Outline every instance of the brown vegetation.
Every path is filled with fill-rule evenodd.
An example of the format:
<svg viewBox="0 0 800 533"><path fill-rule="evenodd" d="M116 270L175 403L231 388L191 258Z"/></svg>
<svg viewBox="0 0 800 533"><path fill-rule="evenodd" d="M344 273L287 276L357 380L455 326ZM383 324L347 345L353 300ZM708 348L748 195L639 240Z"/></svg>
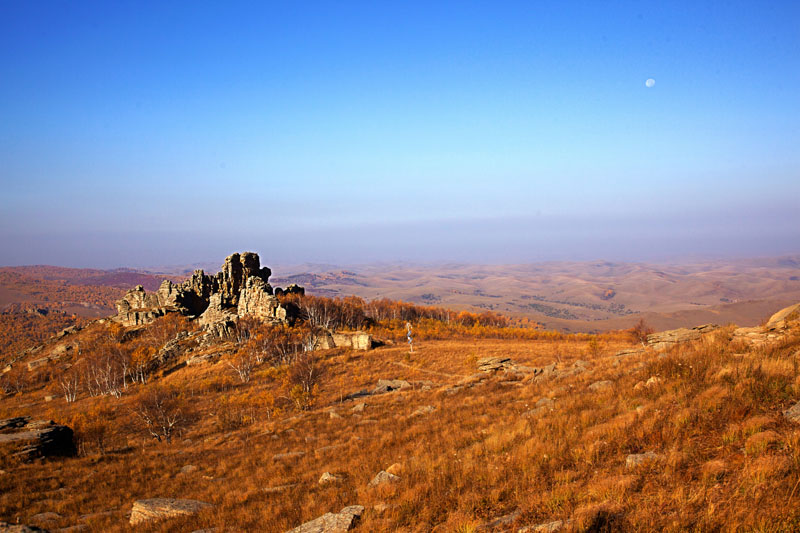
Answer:
<svg viewBox="0 0 800 533"><path fill-rule="evenodd" d="M568 519L578 530L673 531L795 530L800 524L796 488L800 473L800 429L780 415L800 397L800 332L793 330L764 345L749 345L722 329L660 355L651 351L618 357L617 351L639 345L635 330L599 335L568 335L514 327L500 316L448 313L397 302L379 302L373 309L356 301L312 299L297 305L322 305L332 327L361 327L389 341L405 337L405 320L414 320L415 351L400 343L365 352L343 350L303 351L314 330L308 323L276 328L242 320L234 338L207 345L184 319L168 315L148 327L125 329L95 322L79 334L80 352L29 373L28 382L2 400L0 416L31 413L70 425L76 432L80 456L20 465L0 478L0 520L28 522L37 512L59 513L51 528L85 523L94 531L128 531L126 513L135 499L158 497L190 498L215 504L197 515L136 526L141 532L233 527L239 530L285 531L315 517L356 503L366 507L359 531L468 531L518 510L510 520L515 527ZM510 373L474 376L478 358L508 356L517 364L540 368L555 362L556 373L545 377ZM146 365L184 330L185 357L219 354L207 363L185 366L180 360ZM410 388L347 400L356 391L372 390L379 379L403 379ZM378 472L390 469L400 480L375 487L369 485ZM65 401L63 382L71 375L81 383L72 401ZM236 366L250 360L248 379L242 379ZM317 483L323 472L335 473L336 483ZM60 398L46 403L44 396L57 390Z"/></svg>

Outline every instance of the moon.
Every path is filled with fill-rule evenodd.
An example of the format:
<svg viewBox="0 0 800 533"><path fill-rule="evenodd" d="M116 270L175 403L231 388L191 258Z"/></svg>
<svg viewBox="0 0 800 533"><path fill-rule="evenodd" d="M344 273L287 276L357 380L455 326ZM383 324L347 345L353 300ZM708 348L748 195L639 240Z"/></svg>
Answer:
<svg viewBox="0 0 800 533"><path fill-rule="evenodd" d="M653 78L648 78L645 83L645 87L650 88L654 87L656 82L655 81Z"/></svg>

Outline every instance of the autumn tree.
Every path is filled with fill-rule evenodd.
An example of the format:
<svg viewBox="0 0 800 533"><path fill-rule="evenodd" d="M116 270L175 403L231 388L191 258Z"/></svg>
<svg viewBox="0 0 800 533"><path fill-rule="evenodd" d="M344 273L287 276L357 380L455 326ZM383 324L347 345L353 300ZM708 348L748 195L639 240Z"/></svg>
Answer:
<svg viewBox="0 0 800 533"><path fill-rule="evenodd" d="M181 404L181 398L176 390L157 385L153 385L139 397L133 409L135 415L139 418L148 434L157 441L171 443L174 433L182 428L187 419Z"/></svg>

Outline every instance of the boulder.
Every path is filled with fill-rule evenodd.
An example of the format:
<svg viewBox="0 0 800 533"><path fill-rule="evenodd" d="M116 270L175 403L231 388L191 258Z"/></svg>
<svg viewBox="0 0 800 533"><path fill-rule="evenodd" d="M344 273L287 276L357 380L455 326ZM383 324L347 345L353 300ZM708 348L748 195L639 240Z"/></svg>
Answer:
<svg viewBox="0 0 800 533"><path fill-rule="evenodd" d="M782 329L788 326L789 321L800 319L800 303L798 303L780 310L771 316L765 325L765 329L770 330Z"/></svg>
<svg viewBox="0 0 800 533"><path fill-rule="evenodd" d="M372 390L371 394L380 394L398 390L408 389L412 387L412 386L409 382L404 380L394 379L389 380L379 379L376 388Z"/></svg>
<svg viewBox="0 0 800 533"><path fill-rule="evenodd" d="M358 505L344 507L339 513L327 513L311 521L305 523L287 532L288 533L338 533L345 532L353 528L360 517L363 513L365 507Z"/></svg>
<svg viewBox="0 0 800 533"><path fill-rule="evenodd" d="M63 456L71 456L76 454L76 450L73 440L73 430L66 426L58 425L51 421L30 421L30 417L17 417L10 419L0 420L0 458L1 462L28 461L40 457Z"/></svg>
<svg viewBox="0 0 800 533"><path fill-rule="evenodd" d="M478 370L484 372L493 372L501 370L505 370L514 367L513 361L509 357L496 356L494 357L489 357L478 359L477 364Z"/></svg>
<svg viewBox="0 0 800 533"><path fill-rule="evenodd" d="M397 475L391 474L385 471L381 471L372 479L369 485L375 487L383 485L395 483L400 481L400 479Z"/></svg>
<svg viewBox="0 0 800 533"><path fill-rule="evenodd" d="M196 500L188 499L155 498L135 501L133 505L130 517L130 524L133 525L148 521L195 514L205 509L213 506L207 503Z"/></svg>
<svg viewBox="0 0 800 533"><path fill-rule="evenodd" d="M347 347L356 350L369 350L374 346L374 342L372 336L363 332L354 332L352 333L333 333L331 336L334 346L338 348L343 347Z"/></svg>

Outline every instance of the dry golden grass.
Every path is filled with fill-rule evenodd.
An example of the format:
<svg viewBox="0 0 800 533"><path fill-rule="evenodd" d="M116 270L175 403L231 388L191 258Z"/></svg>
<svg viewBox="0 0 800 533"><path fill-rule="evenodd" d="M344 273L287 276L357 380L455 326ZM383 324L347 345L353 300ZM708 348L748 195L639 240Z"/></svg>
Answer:
<svg viewBox="0 0 800 533"><path fill-rule="evenodd" d="M32 515L52 510L63 517L47 525L49 529L87 523L91 531L128 531L127 513L135 499L158 497L195 498L215 505L197 516L137 526L137 531L189 531L213 526L222 531L285 531L322 514L358 503L366 508L357 531L467 531L519 509L516 527L564 519L584 531L790 531L800 529L800 429L782 417L781 412L799 399L797 361L800 338L795 332L771 346L752 348L729 341L730 330L723 330L700 341L675 348L663 356L652 352L619 358L613 354L631 344L621 336L607 335L594 347L586 336L531 340L486 338L420 341L411 355L406 346L388 346L367 352L333 350L321 353L323 372L313 410L297 411L284 400L283 370L259 366L248 384L238 382L224 362L182 368L156 381L180 391L189 422L172 444L156 443L145 434L131 411L138 391L151 385L134 385L121 397L81 397L73 403L43 401L48 383L2 400L0 416L27 414L76 424L85 452L82 456L18 465L0 477L0 521L30 523ZM463 380L475 373L475 360L492 355L510 356L517 364L537 367L558 362L557 376L539 380L497 374L486 380ZM347 394L374 386L381 377L433 382L431 386L342 401ZM368 485L375 473L390 468L401 477L400 482L376 489ZM655 451L659 458L628 469L626 455ZM342 475L342 482L320 485L317 480L325 471ZM552 399L552 407L531 412L542 398ZM635 384L658 376L655 385L634 389ZM613 384L593 391L588 386L604 379ZM185 464L199 467L194 473L180 473ZM434 406L434 412L414 414L421 406ZM304 452L280 460L274 454ZM351 410L359 402L367 404L361 413Z"/></svg>

